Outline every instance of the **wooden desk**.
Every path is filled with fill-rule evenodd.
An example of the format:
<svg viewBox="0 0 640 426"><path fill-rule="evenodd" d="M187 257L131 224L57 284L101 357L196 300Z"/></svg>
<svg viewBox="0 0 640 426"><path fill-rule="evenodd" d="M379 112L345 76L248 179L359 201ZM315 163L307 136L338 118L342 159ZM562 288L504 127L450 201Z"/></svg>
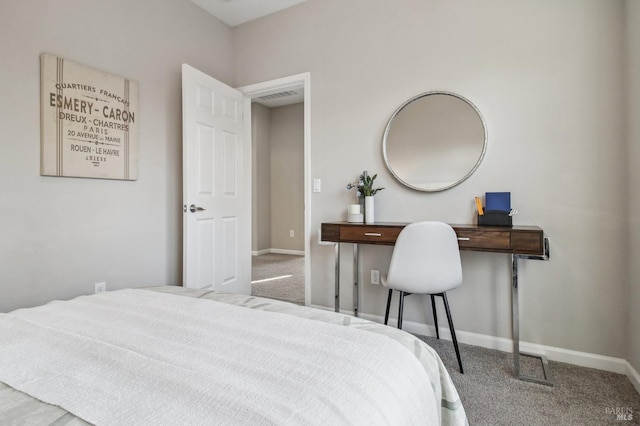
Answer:
<svg viewBox="0 0 640 426"><path fill-rule="evenodd" d="M510 227L467 225L451 225L457 234L460 250L466 250L512 254L512 331L514 362L514 376L520 379L553 386L546 357L538 355L520 352L519 347L518 259L549 260L549 245L542 229L536 226L514 226ZM382 223L368 224L341 222L321 223L321 241L336 242L335 251L335 311L339 313L340 305L340 243L353 243L354 274L353 278L354 290L354 314L358 317L359 309L359 244L394 245L399 233L408 223ZM520 355L541 359L545 380L520 375Z"/></svg>

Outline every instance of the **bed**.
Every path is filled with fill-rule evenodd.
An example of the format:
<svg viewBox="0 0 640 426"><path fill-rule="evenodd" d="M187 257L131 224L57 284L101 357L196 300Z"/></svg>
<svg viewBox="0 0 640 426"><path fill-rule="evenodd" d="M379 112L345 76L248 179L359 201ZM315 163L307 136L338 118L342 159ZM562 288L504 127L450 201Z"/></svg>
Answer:
<svg viewBox="0 0 640 426"><path fill-rule="evenodd" d="M269 299L178 287L158 287L112 291L0 314L0 418L2 424L65 425L196 425L203 424L296 425L469 424L457 392L439 356L426 343L403 331L358 318Z"/></svg>

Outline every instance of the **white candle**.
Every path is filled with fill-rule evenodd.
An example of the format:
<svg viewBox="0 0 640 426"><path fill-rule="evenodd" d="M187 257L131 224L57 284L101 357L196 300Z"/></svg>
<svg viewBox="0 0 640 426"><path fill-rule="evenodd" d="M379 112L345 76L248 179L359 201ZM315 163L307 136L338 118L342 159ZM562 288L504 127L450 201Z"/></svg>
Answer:
<svg viewBox="0 0 640 426"><path fill-rule="evenodd" d="M349 206L349 214L360 214L360 207L362 207L358 204L352 204L350 205Z"/></svg>

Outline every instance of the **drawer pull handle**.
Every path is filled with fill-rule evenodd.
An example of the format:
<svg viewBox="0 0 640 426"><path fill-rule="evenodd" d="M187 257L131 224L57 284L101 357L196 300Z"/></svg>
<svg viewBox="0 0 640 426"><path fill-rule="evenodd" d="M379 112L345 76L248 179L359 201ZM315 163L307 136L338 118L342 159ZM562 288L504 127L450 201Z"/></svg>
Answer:
<svg viewBox="0 0 640 426"><path fill-rule="evenodd" d="M458 241L470 241L470 237L458 237L458 239L457 237Z"/></svg>
<svg viewBox="0 0 640 426"><path fill-rule="evenodd" d="M364 236L371 236L380 237L383 235L380 233L375 233L365 232Z"/></svg>

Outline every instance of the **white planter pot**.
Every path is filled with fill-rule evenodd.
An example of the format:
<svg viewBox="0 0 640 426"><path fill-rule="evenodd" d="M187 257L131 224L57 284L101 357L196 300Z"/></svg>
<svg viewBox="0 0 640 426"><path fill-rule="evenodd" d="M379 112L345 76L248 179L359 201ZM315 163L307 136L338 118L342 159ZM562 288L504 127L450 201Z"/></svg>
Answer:
<svg viewBox="0 0 640 426"><path fill-rule="evenodd" d="M365 212L365 222L366 224L370 224L374 223L375 219L374 197L372 196L366 196L365 199L365 204L364 208Z"/></svg>

